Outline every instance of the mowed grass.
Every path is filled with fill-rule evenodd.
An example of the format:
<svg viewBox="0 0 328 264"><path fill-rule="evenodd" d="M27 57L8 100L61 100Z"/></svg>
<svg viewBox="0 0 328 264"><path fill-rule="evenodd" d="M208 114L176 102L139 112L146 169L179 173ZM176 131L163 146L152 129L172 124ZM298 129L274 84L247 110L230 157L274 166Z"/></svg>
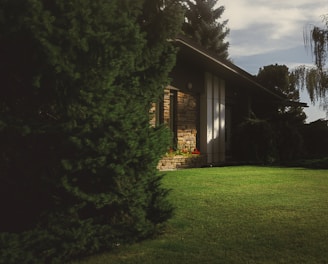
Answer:
<svg viewBox="0 0 328 264"><path fill-rule="evenodd" d="M170 198L176 208L174 216L167 224L162 234L152 240L145 241L132 245L120 245L114 251L85 259L76 263L92 264L105 263L125 264L138 263L142 264L223 263L328 263L328 170L314 170L299 168L289 168L246 166L231 167L191 169L167 172L163 180L164 186L171 189Z"/></svg>

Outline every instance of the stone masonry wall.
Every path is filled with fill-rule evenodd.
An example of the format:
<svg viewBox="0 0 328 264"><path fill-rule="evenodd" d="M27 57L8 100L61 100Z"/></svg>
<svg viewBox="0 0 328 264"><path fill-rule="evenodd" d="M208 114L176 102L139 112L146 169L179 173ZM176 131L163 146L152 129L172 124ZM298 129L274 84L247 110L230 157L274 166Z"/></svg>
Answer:
<svg viewBox="0 0 328 264"><path fill-rule="evenodd" d="M161 111L163 111L162 116L164 124L170 125L170 117L171 107L176 107L176 115L175 117L177 133L177 147L179 150L191 152L196 148L197 140L197 125L199 121L198 104L199 104L197 95L181 92L183 91L176 91L177 96L176 101L176 106L171 105L172 101L170 99L172 95L172 87L168 86L164 91L163 102ZM203 156L197 155L192 155L191 157L183 156L163 157L158 165L158 169L162 170L192 167L199 167L205 164L205 160ZM155 117L156 116L155 112L161 109L156 109L157 105L154 103L150 113L152 116L150 123L154 126L156 122Z"/></svg>
<svg viewBox="0 0 328 264"><path fill-rule="evenodd" d="M206 156L200 155L190 155L192 156L186 155L176 155L174 156L166 156L161 159L157 167L157 169L161 171L188 168L198 168L204 166L206 163Z"/></svg>
<svg viewBox="0 0 328 264"><path fill-rule="evenodd" d="M197 125L198 121L198 105L197 98L195 95L184 93L179 91L177 97L177 140L178 148L190 150L192 151L196 146Z"/></svg>
<svg viewBox="0 0 328 264"><path fill-rule="evenodd" d="M150 115L150 125L153 127L157 126L156 125L156 114L157 108L156 110L157 105L156 103L152 103L149 113Z"/></svg>
<svg viewBox="0 0 328 264"><path fill-rule="evenodd" d="M163 103L163 120L164 124L169 124L170 114L170 92L171 94L169 87L164 90Z"/></svg>

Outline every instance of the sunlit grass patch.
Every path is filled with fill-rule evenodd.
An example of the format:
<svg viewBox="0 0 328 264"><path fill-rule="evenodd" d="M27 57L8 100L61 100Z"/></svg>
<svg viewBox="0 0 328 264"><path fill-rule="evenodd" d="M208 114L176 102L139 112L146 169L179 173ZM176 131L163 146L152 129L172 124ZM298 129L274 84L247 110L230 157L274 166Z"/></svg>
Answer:
<svg viewBox="0 0 328 264"><path fill-rule="evenodd" d="M98 263L141 263L145 264L162 263L260 263L326 263L328 255L328 170L314 170L299 168L287 168L240 166L234 167L192 169L168 172L163 179L164 186L171 189L170 199L176 208L173 218L167 223L164 233L155 239L132 245L121 245L113 252L100 255L78 262L91 264Z"/></svg>

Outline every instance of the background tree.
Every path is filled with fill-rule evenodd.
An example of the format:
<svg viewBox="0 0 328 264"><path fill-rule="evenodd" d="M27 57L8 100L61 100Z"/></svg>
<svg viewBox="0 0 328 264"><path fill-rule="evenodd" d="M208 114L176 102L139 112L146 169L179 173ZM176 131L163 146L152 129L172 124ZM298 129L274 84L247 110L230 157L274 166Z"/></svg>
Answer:
<svg viewBox="0 0 328 264"><path fill-rule="evenodd" d="M297 81L294 72L290 72L288 67L285 65L280 65L277 64L265 66L258 71L257 78L258 82L267 87L275 91L280 93L290 101L299 102L300 98L299 90L296 84ZM281 113L293 115L296 121L300 121L302 123L305 121L306 117L302 107L296 104L289 106L282 106L278 109Z"/></svg>
<svg viewBox="0 0 328 264"><path fill-rule="evenodd" d="M41 0L0 0L1 11L0 16L0 75L1 85L0 108L0 157L1 185L0 263L62 263L71 258L110 248L116 243L131 242L147 237L155 233L158 225L170 217L173 209L166 199L167 191L161 187L156 165L162 153L166 150L167 137L166 129L149 127L149 111L151 103L157 100L160 95L175 61L175 48L166 40L176 35L181 27L183 16L176 1L165 1L165 8L161 0L74 0L70 1L62 0L47 1Z"/></svg>
<svg viewBox="0 0 328 264"><path fill-rule="evenodd" d="M229 43L224 41L229 33L229 29L227 27L228 20L223 21L219 21L225 9L224 6L217 6L219 0L197 0L193 1L189 0L185 0L184 2L187 8L185 15L185 22L183 26L183 30L185 34L189 36L194 40L205 48L217 54L220 58L227 59L228 57L228 51Z"/></svg>
<svg viewBox="0 0 328 264"><path fill-rule="evenodd" d="M301 131L306 118L303 108L299 105L295 104L296 105L280 106L273 120L271 120L274 129L275 139L279 160L283 162L300 157L303 153L303 141ZM290 72L287 66L275 64L276 65L271 65L265 66L258 71L257 79L262 85L282 94L284 96L291 101L298 102L300 98L298 89L297 89L295 76L293 72Z"/></svg>

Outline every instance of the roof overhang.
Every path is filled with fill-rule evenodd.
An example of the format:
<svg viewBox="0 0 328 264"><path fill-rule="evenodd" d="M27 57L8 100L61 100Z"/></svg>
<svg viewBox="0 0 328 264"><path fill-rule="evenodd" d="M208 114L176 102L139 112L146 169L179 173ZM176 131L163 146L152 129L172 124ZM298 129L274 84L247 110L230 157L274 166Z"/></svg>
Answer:
<svg viewBox="0 0 328 264"><path fill-rule="evenodd" d="M282 94L276 92L258 83L255 79L255 77L250 74L229 61L218 58L216 55L206 50L199 45L193 42L187 38L183 36L177 36L174 40L170 40L179 48L179 56L181 56L185 59L188 60L191 65L196 65L201 68L211 72L219 76L223 76L226 81L234 85L248 89L252 91L260 93L266 97L282 105L296 105L304 107L307 107L307 104L298 102L290 101Z"/></svg>

